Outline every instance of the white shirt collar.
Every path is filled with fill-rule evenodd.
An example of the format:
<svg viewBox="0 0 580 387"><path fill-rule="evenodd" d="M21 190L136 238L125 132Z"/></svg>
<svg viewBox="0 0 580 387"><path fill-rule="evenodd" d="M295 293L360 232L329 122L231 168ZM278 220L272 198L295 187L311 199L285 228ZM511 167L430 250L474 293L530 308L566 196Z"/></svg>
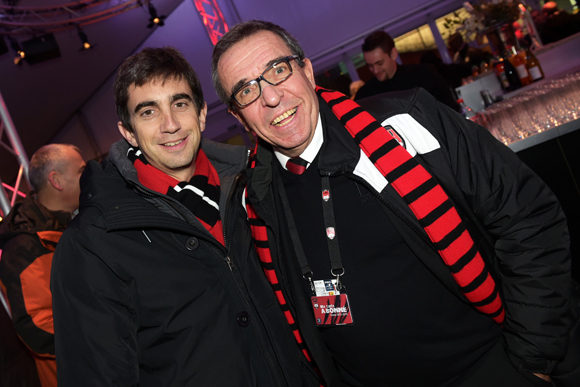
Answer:
<svg viewBox="0 0 580 387"><path fill-rule="evenodd" d="M319 113L314 135L310 143L301 155L298 156L308 162L307 169L313 161L317 155L324 141L323 136L322 126L320 113ZM273 152L284 169L286 169L286 164L290 157L284 155L277 151Z"/></svg>

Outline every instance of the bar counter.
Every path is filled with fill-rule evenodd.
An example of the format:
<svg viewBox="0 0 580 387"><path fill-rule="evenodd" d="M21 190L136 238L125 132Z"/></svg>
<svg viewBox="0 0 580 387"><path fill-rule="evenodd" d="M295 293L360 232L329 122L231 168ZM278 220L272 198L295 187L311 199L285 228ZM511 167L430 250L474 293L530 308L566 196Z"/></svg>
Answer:
<svg viewBox="0 0 580 387"><path fill-rule="evenodd" d="M475 121L488 129L492 134L516 153L520 159L539 175L557 196L567 217L571 243L573 277L580 282L580 66L575 66L565 72L548 77L541 81L506 95L504 100L479 113Z"/></svg>

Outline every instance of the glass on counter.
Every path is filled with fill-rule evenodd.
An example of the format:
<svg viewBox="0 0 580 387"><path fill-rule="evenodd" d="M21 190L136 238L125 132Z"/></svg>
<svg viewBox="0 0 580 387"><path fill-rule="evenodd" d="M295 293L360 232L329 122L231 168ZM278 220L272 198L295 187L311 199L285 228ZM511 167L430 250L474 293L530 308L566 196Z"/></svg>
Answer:
<svg viewBox="0 0 580 387"><path fill-rule="evenodd" d="M580 71L579 71L537 86L490 106L478 114L474 121L487 128L495 137L506 145L530 136L553 128L563 124L580 118Z"/></svg>

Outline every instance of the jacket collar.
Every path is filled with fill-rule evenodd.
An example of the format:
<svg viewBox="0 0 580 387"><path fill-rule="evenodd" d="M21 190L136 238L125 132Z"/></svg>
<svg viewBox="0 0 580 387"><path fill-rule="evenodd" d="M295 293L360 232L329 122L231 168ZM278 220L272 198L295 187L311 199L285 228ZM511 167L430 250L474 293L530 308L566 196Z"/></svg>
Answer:
<svg viewBox="0 0 580 387"><path fill-rule="evenodd" d="M71 214L64 211L50 211L35 199L35 192L31 191L23 201L15 205L0 226L0 249L3 244L14 236L23 233L33 234L39 231L63 231L69 223L71 219Z"/></svg>
<svg viewBox="0 0 580 387"><path fill-rule="evenodd" d="M161 228L174 229L184 231L193 224L199 224L198 220L178 201L144 187L138 180L137 172L130 160L126 156L129 145L125 140L121 140L111 146L108 158L101 164L92 161L88 163L85 173L81 176L81 208L91 206L98 207L103 214L105 221L105 226L108 231L120 229L152 227L157 229ZM201 146L215 168L220 178L221 195L220 200L220 213L224 216L228 195L237 174L245 168L247 157L247 149L242 146L237 147L216 143L210 140L202 139Z"/></svg>

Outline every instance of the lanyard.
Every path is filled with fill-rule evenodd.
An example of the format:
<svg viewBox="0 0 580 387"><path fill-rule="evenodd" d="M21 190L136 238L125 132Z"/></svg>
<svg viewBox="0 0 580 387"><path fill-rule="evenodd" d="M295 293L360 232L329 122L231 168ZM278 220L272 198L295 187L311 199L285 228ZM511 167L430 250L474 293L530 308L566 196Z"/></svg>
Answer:
<svg viewBox="0 0 580 387"><path fill-rule="evenodd" d="M340 277L344 274L345 270L342 266L340 251L336 231L332 197L330 193L330 180L328 174L321 177L322 185L322 190L321 197L323 204L323 215L331 266L331 274L336 277L338 290L342 288ZM296 225L290 207L284 186L281 178L278 179L278 187L280 194L291 237L297 258L301 268L303 278L309 281L312 290L314 293L314 285L312 281L313 273L310 268L302 247Z"/></svg>

